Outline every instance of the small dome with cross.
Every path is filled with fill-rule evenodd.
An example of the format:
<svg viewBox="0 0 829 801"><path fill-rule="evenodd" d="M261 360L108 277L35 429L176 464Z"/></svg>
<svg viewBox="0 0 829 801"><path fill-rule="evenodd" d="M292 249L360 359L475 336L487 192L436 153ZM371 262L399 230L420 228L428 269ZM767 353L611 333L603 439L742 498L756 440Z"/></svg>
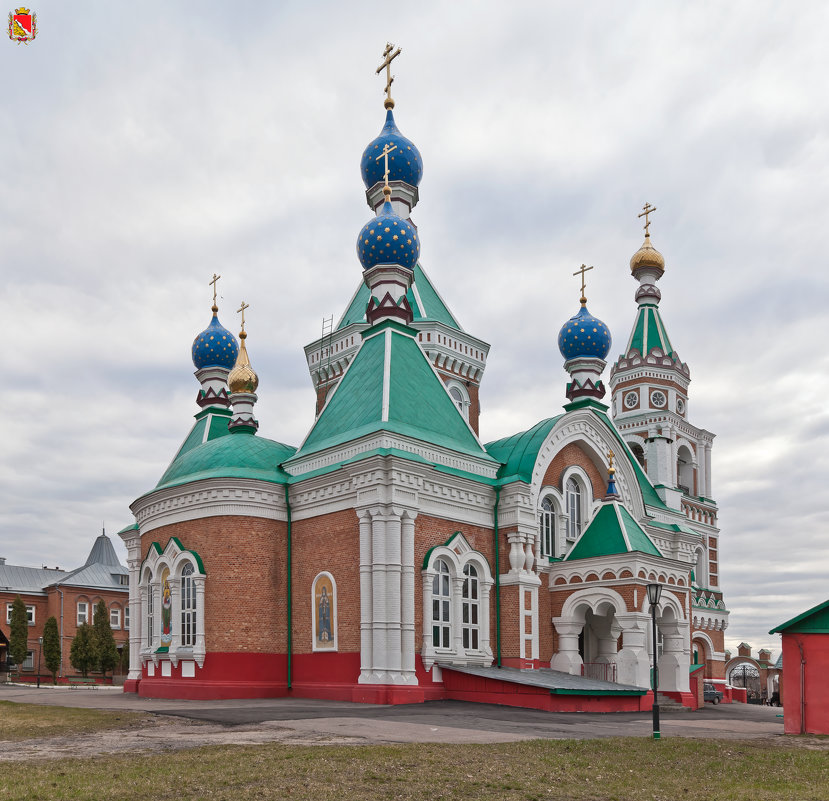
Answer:
<svg viewBox="0 0 829 801"><path fill-rule="evenodd" d="M239 350L237 341L235 336L221 325L217 316L218 309L214 305L212 319L208 327L195 338L192 347L192 359L196 369L202 369L208 367L219 367L230 369L235 365Z"/></svg>
<svg viewBox="0 0 829 801"><path fill-rule="evenodd" d="M395 264L413 271L420 253L419 239L415 228L411 221L403 219L394 213L391 203L386 201L378 215L367 223L360 232L357 243L357 255L365 271L379 264Z"/></svg>
<svg viewBox="0 0 829 801"><path fill-rule="evenodd" d="M388 160L389 182L402 181L414 187L419 185L423 171L423 164L421 156L415 145L401 134L395 123L392 110L388 108L385 124L378 137L368 144L361 158L361 175L367 189L384 180L385 165L382 156L385 145L389 147Z"/></svg>
<svg viewBox="0 0 829 801"><path fill-rule="evenodd" d="M610 331L604 323L589 313L584 304L575 316L571 318L562 326L558 338L558 346L563 357L567 360L582 357L589 357L605 359L610 350L612 342Z"/></svg>

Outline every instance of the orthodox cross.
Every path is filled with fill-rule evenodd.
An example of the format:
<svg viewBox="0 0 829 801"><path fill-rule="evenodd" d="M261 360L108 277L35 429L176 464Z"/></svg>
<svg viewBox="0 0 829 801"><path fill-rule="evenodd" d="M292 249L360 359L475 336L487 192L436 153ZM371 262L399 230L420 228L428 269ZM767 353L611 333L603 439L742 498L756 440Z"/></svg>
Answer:
<svg viewBox="0 0 829 801"><path fill-rule="evenodd" d="M242 316L241 321L242 330L244 331L245 320L244 317L244 313L247 308L249 308L249 304L247 304L242 300L241 306L237 313L241 313Z"/></svg>
<svg viewBox="0 0 829 801"><path fill-rule="evenodd" d="M389 173L388 162L388 154L397 148L396 144L389 147L389 143L386 143L381 154L375 158L378 162L382 157L384 160L384 178L386 189L389 185L388 180Z"/></svg>
<svg viewBox="0 0 829 801"><path fill-rule="evenodd" d="M613 461L615 455L613 451L609 449L608 453L609 463L608 471L611 473L615 472Z"/></svg>
<svg viewBox="0 0 829 801"><path fill-rule="evenodd" d="M585 296L585 272L593 269L593 266L588 267L584 264L582 264L579 270L572 274L575 276L581 274L582 283L581 284L581 296L580 301L582 305L586 304L587 300Z"/></svg>
<svg viewBox="0 0 829 801"><path fill-rule="evenodd" d="M645 222L644 229L647 237L649 235L649 227L650 223L649 218L649 214L657 210L656 207L652 207L647 201L643 208L643 212L637 215L640 218L644 216L645 218Z"/></svg>
<svg viewBox="0 0 829 801"><path fill-rule="evenodd" d="M213 306L216 307L217 289L216 283L222 277L214 273L213 278L209 283L209 285L213 284Z"/></svg>
<svg viewBox="0 0 829 801"><path fill-rule="evenodd" d="M401 54L402 51L400 47L394 52L394 46L388 42L383 53L384 59L383 63L375 70L378 75L384 67L387 73L387 83L385 89L387 96L383 106L387 109L393 109L394 103L390 91L394 78L391 74L390 68L392 60Z"/></svg>

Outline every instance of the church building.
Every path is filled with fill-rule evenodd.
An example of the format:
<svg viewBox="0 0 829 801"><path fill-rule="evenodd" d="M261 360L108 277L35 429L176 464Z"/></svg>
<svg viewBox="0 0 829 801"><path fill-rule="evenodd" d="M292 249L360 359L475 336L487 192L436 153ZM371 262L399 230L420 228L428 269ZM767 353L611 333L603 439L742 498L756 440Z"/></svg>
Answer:
<svg viewBox="0 0 829 801"><path fill-rule="evenodd" d="M693 664L709 678L724 677L724 632L728 618L719 584L717 506L712 497L711 449L714 435L695 424L690 414L690 370L675 350L659 309L665 260L650 242L650 205L645 206L645 240L630 260L635 303L630 334L603 381L612 342L608 327L588 310L582 265L582 297L576 312L561 328L557 341L570 382L561 382L561 411L495 443L479 440L479 399L490 345L463 328L438 290L439 264L429 275L419 261L421 233L413 220L424 163L417 148L396 126L391 95L391 60L400 53L387 46L381 68L386 70L385 124L362 154L361 169L371 215L356 239L362 279L337 324L304 349L316 397L316 418L303 441L295 446L262 436L255 414L258 380L249 355L243 314L239 340L219 322L214 276L213 317L191 346L198 391L196 421L156 486L131 504L135 523L119 533L127 547L130 582L130 672L124 689L144 696L199 699L288 696L396 704L451 697L551 709L649 709L653 653L657 654L660 692L680 704L696 705L688 683ZM646 586L662 585L654 644Z"/></svg>

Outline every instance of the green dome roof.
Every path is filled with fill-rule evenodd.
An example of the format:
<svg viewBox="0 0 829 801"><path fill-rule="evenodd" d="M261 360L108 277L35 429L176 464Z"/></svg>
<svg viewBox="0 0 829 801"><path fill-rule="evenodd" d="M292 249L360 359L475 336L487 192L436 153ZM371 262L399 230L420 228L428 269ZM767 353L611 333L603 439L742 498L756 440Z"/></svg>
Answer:
<svg viewBox="0 0 829 801"><path fill-rule="evenodd" d="M190 449L176 457L154 489L159 489L211 478L246 478L283 484L288 476L277 466L295 453L296 448L261 437L240 433L222 436Z"/></svg>

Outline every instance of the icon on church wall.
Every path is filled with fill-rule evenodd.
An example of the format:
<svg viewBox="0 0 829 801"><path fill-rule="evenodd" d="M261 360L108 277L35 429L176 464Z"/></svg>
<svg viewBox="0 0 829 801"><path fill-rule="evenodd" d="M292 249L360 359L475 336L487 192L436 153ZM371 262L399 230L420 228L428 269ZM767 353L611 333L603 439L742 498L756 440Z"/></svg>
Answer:
<svg viewBox="0 0 829 801"><path fill-rule="evenodd" d="M336 650L336 588L331 574L325 572L318 575L313 584L312 596L313 608L313 651Z"/></svg>
<svg viewBox="0 0 829 801"><path fill-rule="evenodd" d="M169 580L170 572L169 568L165 567L161 575L161 615L162 623L160 641L162 647L169 647L172 640L172 601L170 584Z"/></svg>
<svg viewBox="0 0 829 801"><path fill-rule="evenodd" d="M22 7L16 9L8 15L9 23L8 27L10 39L17 42L26 44L35 39L37 32L37 21L36 14L32 14L29 9Z"/></svg>

